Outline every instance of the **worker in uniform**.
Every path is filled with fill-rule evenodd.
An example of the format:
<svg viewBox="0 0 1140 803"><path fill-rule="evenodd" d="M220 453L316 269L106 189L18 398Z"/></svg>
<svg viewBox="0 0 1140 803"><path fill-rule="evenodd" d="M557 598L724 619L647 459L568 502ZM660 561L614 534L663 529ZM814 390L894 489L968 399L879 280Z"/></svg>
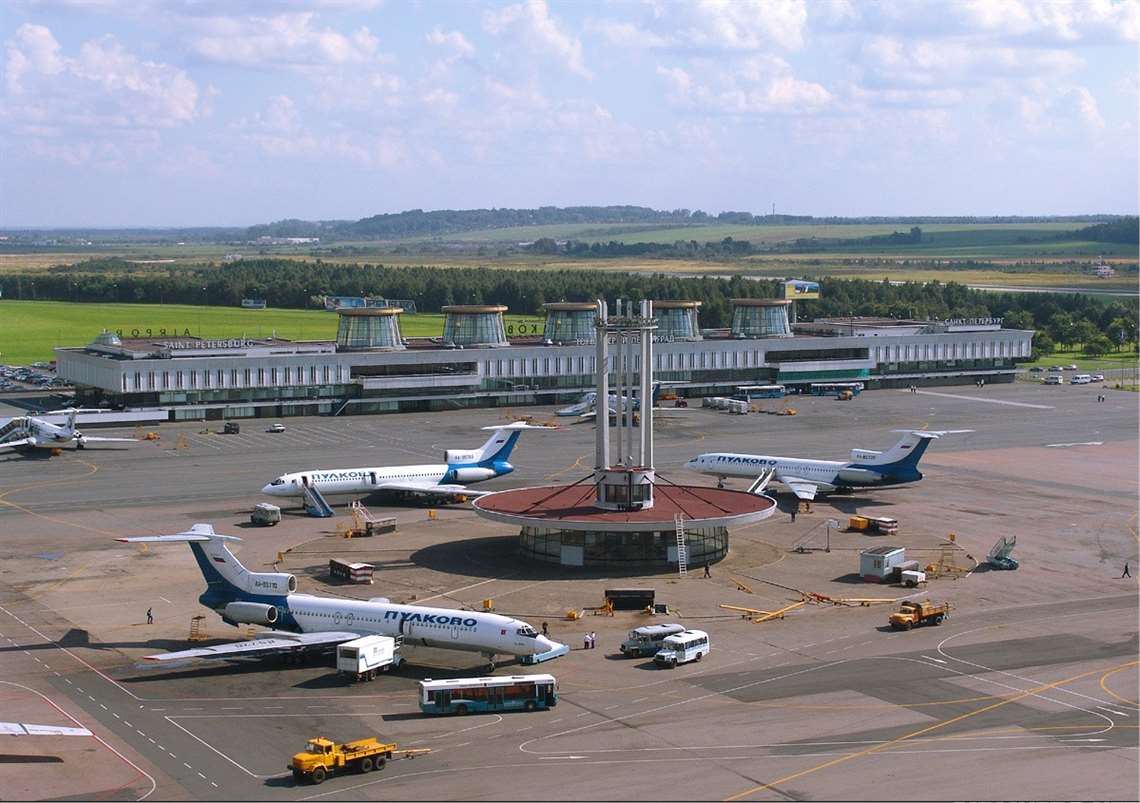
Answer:
<svg viewBox="0 0 1140 803"><path fill-rule="evenodd" d="M147 618L147 624L153 624L153 617L152 608L148 607L146 614Z"/></svg>

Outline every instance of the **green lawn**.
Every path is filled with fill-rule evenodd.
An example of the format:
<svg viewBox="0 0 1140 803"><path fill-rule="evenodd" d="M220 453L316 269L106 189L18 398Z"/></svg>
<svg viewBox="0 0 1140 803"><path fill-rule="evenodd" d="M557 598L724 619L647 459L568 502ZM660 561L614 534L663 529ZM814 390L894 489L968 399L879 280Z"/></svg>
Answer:
<svg viewBox="0 0 1140 803"><path fill-rule="evenodd" d="M1088 357L1080 350L1056 351L1035 361L1019 364L1020 368L1028 368L1037 366L1047 368L1054 365L1063 365L1076 364L1082 372L1102 372L1106 370L1135 368L1140 360L1140 355L1135 351L1114 352L1100 357Z"/></svg>
<svg viewBox="0 0 1140 803"><path fill-rule="evenodd" d="M104 329L120 333L124 336L159 337L189 334L208 338L261 337L275 333L280 337L299 340L333 339L337 330L337 315L326 311L281 309L251 310L230 307L144 304L95 304L2 300L0 304L0 363L22 364L53 359L52 347L85 345ZM440 314L401 315L401 332L406 337L442 335L444 315ZM528 333L535 325L541 333L542 318L506 315L505 320L508 330L526 322Z"/></svg>

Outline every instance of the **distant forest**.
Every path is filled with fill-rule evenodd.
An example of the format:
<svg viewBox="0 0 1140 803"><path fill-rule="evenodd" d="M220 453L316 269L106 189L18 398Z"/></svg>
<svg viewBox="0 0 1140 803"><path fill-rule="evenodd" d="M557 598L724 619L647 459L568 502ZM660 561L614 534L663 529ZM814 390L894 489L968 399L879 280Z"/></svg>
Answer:
<svg viewBox="0 0 1140 803"><path fill-rule="evenodd" d="M846 217L779 214L756 214L740 211L726 211L715 215L691 209L657 210L639 206L595 206L551 207L530 209L411 210L395 213L375 215L358 220L333 220L313 221L289 219L247 227L80 229L9 230L15 245L22 241L61 237L97 240L102 243L177 240L200 242L230 242L254 240L260 237L318 237L326 242L332 240L385 240L412 237L456 237L465 233L498 228L574 224L624 224L674 227L700 224L792 225L895 224L905 229L926 224L1010 224L1043 223L1103 224L1110 226L1125 218L1117 215L1051 216L878 216Z"/></svg>
<svg viewBox="0 0 1140 803"><path fill-rule="evenodd" d="M731 324L731 298L777 296L779 281L743 278L692 278L582 270L524 271L478 268L389 267L266 259L203 265L142 274L132 273L133 264L119 259L106 259L53 268L41 273L2 276L3 298L96 302L123 302L237 306L244 297L265 298L271 307L306 308L313 306L317 295L365 295L415 299L421 312L437 312L447 304L503 303L515 314L539 314L544 302L626 298L689 299L702 301L701 324L712 329ZM958 283L892 283L885 281L823 278L821 300L801 302L801 320L822 317L875 316L934 320L961 317L1005 317L1007 327L1043 329L1034 346L1049 352L1054 344L1096 344L1105 351L1111 348L1136 339L1137 302L1123 299L1106 302L1085 294L997 293L972 290Z"/></svg>

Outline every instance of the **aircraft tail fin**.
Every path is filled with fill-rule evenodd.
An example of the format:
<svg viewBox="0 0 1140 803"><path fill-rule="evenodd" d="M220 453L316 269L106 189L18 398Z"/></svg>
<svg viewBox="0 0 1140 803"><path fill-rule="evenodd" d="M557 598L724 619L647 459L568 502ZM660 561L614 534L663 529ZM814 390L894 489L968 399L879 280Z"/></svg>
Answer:
<svg viewBox="0 0 1140 803"><path fill-rule="evenodd" d="M241 538L216 533L210 524L198 523L182 533L167 535L128 537L115 540L126 543L188 543L207 584L207 591L199 598L203 604L216 609L234 601L250 601L258 598L284 596L297 590L296 578L291 574L249 572L226 546L227 542L240 542Z"/></svg>
<svg viewBox="0 0 1140 803"><path fill-rule="evenodd" d="M490 465L507 461L523 430L544 430L553 429L557 427L531 424L524 421L516 421L509 424L488 426L481 429L492 431L491 435L483 445L475 450L445 450L445 460L449 465L466 464Z"/></svg>
<svg viewBox="0 0 1140 803"><path fill-rule="evenodd" d="M882 470L914 469L931 442L946 435L969 432L974 430L895 430L903 433L898 442L884 452L873 455L868 451L861 451L859 465L863 467L872 467Z"/></svg>

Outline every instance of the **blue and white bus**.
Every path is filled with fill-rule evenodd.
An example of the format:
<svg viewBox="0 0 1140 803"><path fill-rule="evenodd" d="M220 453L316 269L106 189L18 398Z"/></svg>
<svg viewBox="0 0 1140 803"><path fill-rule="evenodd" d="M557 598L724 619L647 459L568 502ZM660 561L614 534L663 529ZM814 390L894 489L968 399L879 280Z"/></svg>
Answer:
<svg viewBox="0 0 1140 803"><path fill-rule="evenodd" d="M522 710L531 711L549 708L557 704L557 685L555 677L548 674L448 679L444 680L426 679L420 682L419 704L422 712L429 714L460 714Z"/></svg>
<svg viewBox="0 0 1140 803"><path fill-rule="evenodd" d="M864 383L860 382L851 382L841 383L812 383L810 386L810 394L820 396L837 396L845 390L849 391L854 395L858 395L864 390Z"/></svg>
<svg viewBox="0 0 1140 803"><path fill-rule="evenodd" d="M784 385L776 384L770 385L760 385L736 386L736 393L731 397L735 400L748 401L764 398L784 398L786 389Z"/></svg>

